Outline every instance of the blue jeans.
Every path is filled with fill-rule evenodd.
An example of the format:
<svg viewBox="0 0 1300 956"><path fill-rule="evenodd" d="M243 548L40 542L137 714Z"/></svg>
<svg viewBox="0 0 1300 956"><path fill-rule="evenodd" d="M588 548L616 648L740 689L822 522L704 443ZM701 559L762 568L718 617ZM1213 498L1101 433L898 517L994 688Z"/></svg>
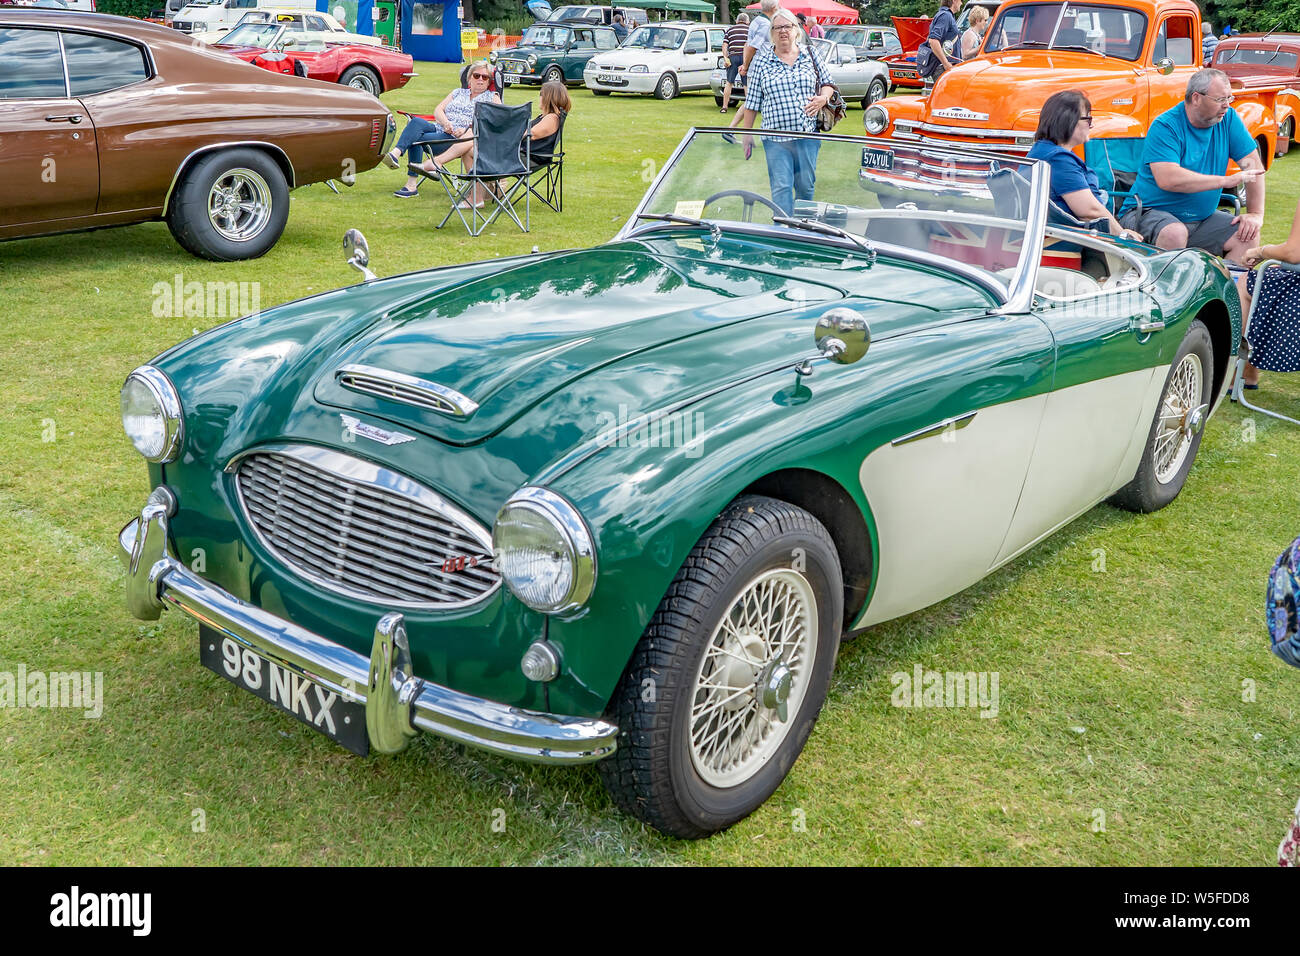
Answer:
<svg viewBox="0 0 1300 956"><path fill-rule="evenodd" d="M400 135L395 145L399 153L407 151L409 161L416 164L423 163L425 149L428 145L430 155L434 156L446 149L456 138L434 123L419 117L412 117Z"/></svg>
<svg viewBox="0 0 1300 956"><path fill-rule="evenodd" d="M768 169L772 200L788 216L793 214L794 199L812 200L814 195L816 164L821 141L813 139L798 139L775 142L765 137L761 140Z"/></svg>

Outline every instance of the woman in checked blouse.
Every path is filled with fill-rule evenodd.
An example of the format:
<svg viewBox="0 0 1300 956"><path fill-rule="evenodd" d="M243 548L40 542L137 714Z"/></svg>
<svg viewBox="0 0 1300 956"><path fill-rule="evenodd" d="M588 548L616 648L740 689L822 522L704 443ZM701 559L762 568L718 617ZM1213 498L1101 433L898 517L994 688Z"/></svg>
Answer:
<svg viewBox="0 0 1300 956"><path fill-rule="evenodd" d="M817 131L816 115L827 104L835 89L830 84L828 71L811 47L798 45L795 40L801 33L794 15L781 9L772 18L772 45L763 49L754 58L746 77L746 95L742 125L751 130L757 114L762 114L761 129L812 133ZM820 141L810 138L764 136L762 143L768 170L772 200L787 216L792 214L795 199L811 200L814 194L816 165ZM752 153L752 136L744 136L745 159Z"/></svg>

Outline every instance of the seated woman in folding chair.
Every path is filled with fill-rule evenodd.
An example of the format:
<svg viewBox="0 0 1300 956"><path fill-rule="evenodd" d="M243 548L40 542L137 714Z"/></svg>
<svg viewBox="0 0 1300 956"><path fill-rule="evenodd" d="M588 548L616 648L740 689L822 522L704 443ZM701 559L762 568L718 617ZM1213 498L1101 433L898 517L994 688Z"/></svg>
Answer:
<svg viewBox="0 0 1300 956"><path fill-rule="evenodd" d="M534 155L549 156L553 153L564 121L573 104L564 84L558 81L548 81L542 85L540 95L540 113L532 122L530 130L531 150Z"/></svg>
<svg viewBox="0 0 1300 956"><path fill-rule="evenodd" d="M488 88L492 78L490 65L483 61L474 65L469 74L469 88L456 88L439 103L434 112L436 123L414 116L404 129L392 151L384 156L384 162L392 168L399 168L400 154L407 152L412 165L421 167L424 171L436 174L441 166L459 157L468 168L472 166L473 156L472 130L475 106L480 102L500 102L499 96ZM403 188L393 194L400 198L410 198L417 195L420 175L412 172ZM430 146L429 152L442 160L432 159L421 164L426 146Z"/></svg>
<svg viewBox="0 0 1300 956"><path fill-rule="evenodd" d="M1027 154L1027 158L1042 160L1050 165L1050 199L1065 212L1084 222L1104 220L1111 234L1141 241L1141 234L1122 227L1104 203L1097 177L1072 150L1090 139L1092 119L1092 106L1086 95L1078 89L1057 92L1047 99L1041 111L1033 145Z"/></svg>
<svg viewBox="0 0 1300 956"><path fill-rule="evenodd" d="M1279 372L1300 372L1300 271L1273 267L1265 270L1262 291L1253 289L1256 272L1249 273L1245 287L1239 287L1244 315L1250 315L1251 297L1257 294L1259 298L1246 335L1251 347L1250 360L1243 371L1242 384L1245 389L1257 389L1260 370ZM1243 255L1244 264L1252 269L1262 261L1274 259L1293 264L1300 263L1300 205L1298 205L1289 236L1283 243L1250 248Z"/></svg>

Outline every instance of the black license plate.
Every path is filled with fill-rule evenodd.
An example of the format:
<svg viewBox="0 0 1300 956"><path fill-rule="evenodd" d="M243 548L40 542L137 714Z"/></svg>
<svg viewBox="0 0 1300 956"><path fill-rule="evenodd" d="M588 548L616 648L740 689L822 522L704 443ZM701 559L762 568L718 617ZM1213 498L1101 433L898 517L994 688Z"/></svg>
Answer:
<svg viewBox="0 0 1300 956"><path fill-rule="evenodd" d="M862 168L874 170L893 170L893 155L892 150L868 147L863 147Z"/></svg>
<svg viewBox="0 0 1300 956"><path fill-rule="evenodd" d="M201 624L199 629L200 661L205 667L320 732L354 753L365 756L369 751L364 704L344 698L337 693L269 661L220 632Z"/></svg>

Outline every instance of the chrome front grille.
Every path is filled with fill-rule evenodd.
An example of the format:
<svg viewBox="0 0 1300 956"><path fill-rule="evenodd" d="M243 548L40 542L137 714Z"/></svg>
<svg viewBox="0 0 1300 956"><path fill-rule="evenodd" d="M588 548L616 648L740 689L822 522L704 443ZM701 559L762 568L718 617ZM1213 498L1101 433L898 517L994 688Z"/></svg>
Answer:
<svg viewBox="0 0 1300 956"><path fill-rule="evenodd" d="M247 517L262 544L285 564L305 578L341 594L387 606L458 608L485 598L499 586L499 575L491 566L491 539L486 529L431 490L399 474L360 459L312 446L286 446L250 454L233 463L239 495Z"/></svg>
<svg viewBox="0 0 1300 956"><path fill-rule="evenodd" d="M526 61L507 59L502 59L499 64L505 72L518 73L526 72Z"/></svg>

